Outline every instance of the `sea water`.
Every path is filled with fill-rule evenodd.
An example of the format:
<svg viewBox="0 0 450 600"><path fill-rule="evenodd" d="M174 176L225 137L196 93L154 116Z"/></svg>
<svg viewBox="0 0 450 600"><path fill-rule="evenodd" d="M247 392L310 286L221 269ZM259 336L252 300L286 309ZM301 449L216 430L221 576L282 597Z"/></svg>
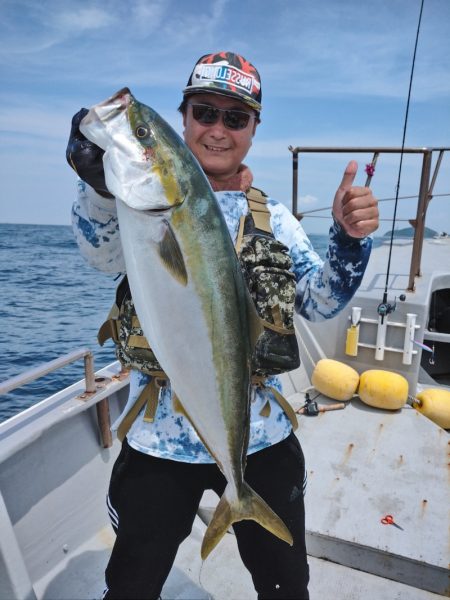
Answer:
<svg viewBox="0 0 450 600"><path fill-rule="evenodd" d="M109 340L102 349L97 343L97 331L106 318L114 301L116 287L118 283L117 276L104 274L90 267L80 255L71 230L68 226L0 224L0 322L1 326L0 347L0 381L4 381L57 358L74 350L87 347L93 352L95 370L103 367L115 360L114 345ZM80 360L0 397L0 422L84 377L84 362ZM324 257L327 246L327 235L309 235L318 254Z"/></svg>

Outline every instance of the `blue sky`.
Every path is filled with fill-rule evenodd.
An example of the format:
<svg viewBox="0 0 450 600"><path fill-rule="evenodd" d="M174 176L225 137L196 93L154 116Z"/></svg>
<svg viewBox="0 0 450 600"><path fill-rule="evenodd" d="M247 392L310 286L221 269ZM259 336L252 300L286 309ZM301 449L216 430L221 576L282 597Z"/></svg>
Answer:
<svg viewBox="0 0 450 600"><path fill-rule="evenodd" d="M0 222L68 224L77 180L65 161L65 150L72 115L82 106L89 107L127 85L138 99L156 109L181 133L181 120L176 110L183 88L197 58L210 51L232 50L240 53L256 65L262 76L263 102L262 120L247 161L254 173L256 185L289 206L291 199L291 156L288 145L400 146L401 142L411 63L421 0L207 0L130 0L126 1L0 0L0 140L1 187ZM450 0L425 0L406 141L408 146L450 146ZM352 156L337 155L330 159L318 155L301 160L300 208L307 210L329 206L346 164ZM371 187L379 198L394 196L399 157L380 157ZM433 200L428 224L438 230L450 230L449 197ZM418 189L418 159L405 159L400 195L414 194ZM450 192L450 157L446 158L434 192ZM307 218L302 222L307 232L322 233L328 228L329 219ZM399 218L415 217L413 206L402 202L399 211ZM360 170L356 183L365 182L364 167L371 156L359 156ZM393 216L393 202L381 204L383 219ZM389 223L381 223L381 234L389 228Z"/></svg>

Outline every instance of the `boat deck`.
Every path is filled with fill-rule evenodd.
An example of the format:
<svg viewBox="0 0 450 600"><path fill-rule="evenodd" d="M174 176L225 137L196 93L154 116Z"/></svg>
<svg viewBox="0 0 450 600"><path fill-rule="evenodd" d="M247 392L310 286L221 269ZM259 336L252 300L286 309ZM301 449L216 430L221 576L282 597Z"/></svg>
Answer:
<svg viewBox="0 0 450 600"><path fill-rule="evenodd" d="M431 238L424 239L421 264L427 266L416 280L416 288L414 292L406 292L408 285L410 263L414 241L410 238L394 238L392 252L388 290L389 298L391 302L402 293L407 293L408 299L418 304L427 303L431 282L442 274L443 279L449 280L449 262L450 238L437 239ZM386 280L386 276L389 252L389 243L390 239L386 238L381 246L373 249L361 286L358 290L358 296L371 298L375 292L377 300L381 302Z"/></svg>
<svg viewBox="0 0 450 600"><path fill-rule="evenodd" d="M191 535L181 546L176 561L162 592L162 600L254 600L256 596L251 579L240 560L234 535L228 533L207 560L202 563L200 556L200 547L206 526L197 516ZM311 582L309 587L311 599L356 600L433 600L442 597L432 593L323 560L309 556ZM62 569L51 573L34 585L38 599L52 600L97 599L102 595L103 574L112 545L114 536L110 528L106 527L61 565Z"/></svg>

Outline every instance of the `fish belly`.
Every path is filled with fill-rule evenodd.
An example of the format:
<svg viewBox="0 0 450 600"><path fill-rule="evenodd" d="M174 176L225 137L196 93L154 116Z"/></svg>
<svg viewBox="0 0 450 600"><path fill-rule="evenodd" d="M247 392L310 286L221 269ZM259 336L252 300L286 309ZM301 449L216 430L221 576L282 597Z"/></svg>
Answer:
<svg viewBox="0 0 450 600"><path fill-rule="evenodd" d="M231 314L243 309L238 306L217 307L217 298L211 296L211 307L218 316L213 331L210 324L212 315L205 315L205 307L208 303L207 291L203 290L201 296L195 286L195 278L189 268L187 285L181 285L161 263L158 247L165 216L157 216L132 209L118 200L118 217L127 273L137 313L144 332L156 356L171 381L171 385L194 427L227 478L233 481L237 476L236 471L242 462L242 447L247 435L248 419L248 372L246 378L243 363L249 358L226 351L225 345L229 345L229 336L225 335ZM208 289L213 290L217 285L210 273L205 278ZM214 352L213 345L220 346L222 342L224 347L224 356Z"/></svg>

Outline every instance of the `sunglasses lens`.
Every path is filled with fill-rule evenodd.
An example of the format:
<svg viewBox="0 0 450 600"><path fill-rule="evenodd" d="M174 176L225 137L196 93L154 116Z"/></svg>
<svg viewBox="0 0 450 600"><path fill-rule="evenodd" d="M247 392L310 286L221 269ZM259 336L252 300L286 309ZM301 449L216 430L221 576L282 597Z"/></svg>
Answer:
<svg viewBox="0 0 450 600"><path fill-rule="evenodd" d="M201 104L192 104L192 113L195 120L203 124L208 125L215 124L219 119L219 114L223 112L223 122L226 127L231 130L241 130L247 127L251 114L242 111L230 109L230 110L219 109L212 106Z"/></svg>
<svg viewBox="0 0 450 600"><path fill-rule="evenodd" d="M234 130L240 130L245 128L249 122L250 116L249 114L241 111L233 110L229 110L224 113L224 123L227 128Z"/></svg>
<svg viewBox="0 0 450 600"><path fill-rule="evenodd" d="M192 104L193 116L195 120L204 124L213 124L217 122L219 118L219 111L213 107L206 105L196 104Z"/></svg>

